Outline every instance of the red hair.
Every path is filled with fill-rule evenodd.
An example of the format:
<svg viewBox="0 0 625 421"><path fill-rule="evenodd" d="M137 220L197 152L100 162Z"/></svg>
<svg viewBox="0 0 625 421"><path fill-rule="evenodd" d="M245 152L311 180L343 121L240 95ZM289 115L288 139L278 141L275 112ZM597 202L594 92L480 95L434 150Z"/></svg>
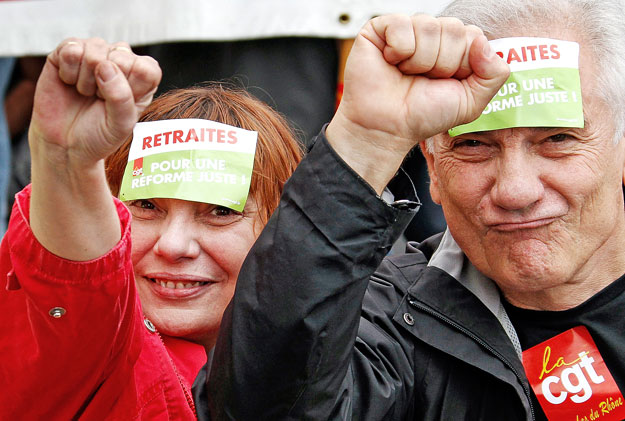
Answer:
<svg viewBox="0 0 625 421"><path fill-rule="evenodd" d="M146 108L139 121L149 121L173 119L196 118L206 119L258 132L258 138L250 189L250 195L257 203L260 219L265 224L277 206L282 192L283 186L302 158L302 149L289 125L283 117L263 102L253 97L245 90L221 83L210 83L189 88L172 90L158 97ZM121 182L127 162L132 136L120 148L106 159L106 176L112 193L118 197Z"/></svg>

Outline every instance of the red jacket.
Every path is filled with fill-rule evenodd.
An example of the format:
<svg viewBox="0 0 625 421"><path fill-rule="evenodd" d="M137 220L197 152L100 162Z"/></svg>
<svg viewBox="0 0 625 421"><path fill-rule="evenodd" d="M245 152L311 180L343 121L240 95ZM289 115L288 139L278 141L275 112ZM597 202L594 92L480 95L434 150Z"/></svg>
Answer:
<svg viewBox="0 0 625 421"><path fill-rule="evenodd" d="M130 251L130 214L121 202L115 200L123 233L120 242L104 256L88 262L74 262L57 257L46 250L38 243L29 227L30 186L17 195L8 229L0 247L0 271L4 284L0 291L0 309L4 310L0 323L0 419L93 420L176 420L195 419L195 411L191 397L191 385L199 369L207 359L203 347L184 340L162 336L144 319L135 286Z"/></svg>

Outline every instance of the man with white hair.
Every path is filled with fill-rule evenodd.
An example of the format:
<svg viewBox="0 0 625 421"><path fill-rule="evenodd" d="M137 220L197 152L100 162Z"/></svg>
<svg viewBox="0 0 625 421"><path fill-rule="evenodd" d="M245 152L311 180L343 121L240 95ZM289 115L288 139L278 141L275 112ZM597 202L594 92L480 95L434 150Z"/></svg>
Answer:
<svg viewBox="0 0 625 421"><path fill-rule="evenodd" d="M280 207L260 237L242 269L233 301L224 316L206 394L213 419L373 420L442 419L530 420L535 419L624 419L625 362L622 329L625 312L625 216L622 187L625 173L625 79L619 74L625 66L625 11L619 0L457 0L437 18L422 15L376 17L361 30L348 60L343 101L335 116L287 185ZM410 149L419 143L428 163L432 196L443 208L449 229L421 244L409 243L405 254L383 258L414 212L415 201L383 202L380 195ZM561 58L570 47L575 51L574 74L542 65L528 78L525 68L507 79L515 62L545 62ZM547 115L552 109L573 110L582 94L583 114L568 118ZM462 131L463 124L477 124L496 108L502 117ZM559 89L553 78L578 83L579 91ZM542 101L541 112L522 112ZM502 100L506 92L518 95Z"/></svg>

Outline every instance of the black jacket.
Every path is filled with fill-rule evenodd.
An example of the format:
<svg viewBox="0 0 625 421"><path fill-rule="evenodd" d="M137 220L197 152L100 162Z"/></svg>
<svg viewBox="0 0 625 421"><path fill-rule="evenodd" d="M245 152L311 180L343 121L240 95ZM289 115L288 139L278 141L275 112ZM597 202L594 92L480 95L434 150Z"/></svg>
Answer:
<svg viewBox="0 0 625 421"><path fill-rule="evenodd" d="M415 212L383 201L346 166L321 136L286 186L281 203L242 267L234 299L224 315L212 365L207 392L201 392L199 408L210 408L213 420L414 420L525 420L533 418L527 381L517 352L497 317L469 288L442 269L428 264L441 239L440 235L419 245L409 243L406 254L383 258Z"/></svg>

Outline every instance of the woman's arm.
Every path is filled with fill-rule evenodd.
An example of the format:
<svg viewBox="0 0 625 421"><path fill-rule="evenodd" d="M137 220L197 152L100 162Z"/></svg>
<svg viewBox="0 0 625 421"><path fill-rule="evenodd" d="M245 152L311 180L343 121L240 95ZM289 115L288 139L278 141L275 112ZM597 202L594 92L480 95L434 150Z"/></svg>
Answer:
<svg viewBox="0 0 625 421"><path fill-rule="evenodd" d="M0 306L8 312L0 328L0 419L73 419L92 410L104 417L126 384L132 384L132 369L141 349L139 329L143 327L134 281L130 250L130 214L122 203L112 198L106 184L102 159L129 136L141 110L149 103L160 76L160 69L152 59L135 56L127 47L117 43L117 49L101 40L66 40L49 56L37 85L29 138L32 156L32 185L17 195L8 229L0 247L0 272L4 281L0 290Z"/></svg>
<svg viewBox="0 0 625 421"><path fill-rule="evenodd" d="M38 240L47 250L68 260L85 261L99 257L112 248L120 239L120 224L105 178L103 160L130 135L140 113L150 102L160 79L161 73L157 63L152 58L136 56L126 44L111 45L100 39L78 40L64 40L48 57L36 87L33 114L29 132L29 141L32 158L32 192L30 214L31 229Z"/></svg>

